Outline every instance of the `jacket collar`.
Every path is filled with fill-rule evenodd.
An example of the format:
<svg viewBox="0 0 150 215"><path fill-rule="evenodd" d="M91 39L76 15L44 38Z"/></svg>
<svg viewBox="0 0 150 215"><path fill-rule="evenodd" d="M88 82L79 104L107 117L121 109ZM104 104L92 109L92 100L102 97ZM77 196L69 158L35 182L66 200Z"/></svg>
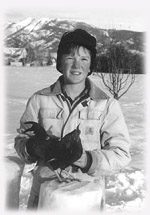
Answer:
<svg viewBox="0 0 150 215"><path fill-rule="evenodd" d="M58 95L62 94L62 88L61 86L63 82L63 76L60 76L58 80L53 84L50 86L51 87L45 88L37 92L37 94L42 95L48 96L51 95ZM98 87L88 78L87 79L88 86L90 90L89 91L89 97L94 100L108 99L110 97Z"/></svg>

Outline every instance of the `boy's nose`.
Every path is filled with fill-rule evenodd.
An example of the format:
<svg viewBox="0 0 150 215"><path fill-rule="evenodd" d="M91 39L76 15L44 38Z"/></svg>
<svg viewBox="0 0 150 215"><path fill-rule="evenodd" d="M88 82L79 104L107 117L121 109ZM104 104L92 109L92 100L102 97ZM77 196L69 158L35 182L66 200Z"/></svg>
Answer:
<svg viewBox="0 0 150 215"><path fill-rule="evenodd" d="M79 60L75 58L73 62L73 66L72 64L73 68L80 68L80 64Z"/></svg>

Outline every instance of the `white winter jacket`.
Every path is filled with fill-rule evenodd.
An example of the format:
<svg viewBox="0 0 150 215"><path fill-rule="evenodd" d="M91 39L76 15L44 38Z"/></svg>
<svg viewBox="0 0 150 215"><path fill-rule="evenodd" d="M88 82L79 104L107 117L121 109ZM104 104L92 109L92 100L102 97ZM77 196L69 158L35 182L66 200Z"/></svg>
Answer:
<svg viewBox="0 0 150 215"><path fill-rule="evenodd" d="M81 100L80 99L71 105L62 92L61 87L61 76L53 85L37 92L29 99L26 109L21 119L19 133L25 129L24 121L34 121L40 123L45 129L48 135L54 135L60 137L62 137L74 130L78 125L81 132L80 136L83 148L91 153L92 157L92 165L87 173L83 173L79 170L79 178L86 179L91 178L92 183L95 182L100 185L104 176L111 174L125 167L130 162L130 155L129 151L130 141L126 124L118 101L108 96L89 79L87 79L90 87L89 96ZM22 159L26 162L29 160L24 145L26 137L19 135L15 142L15 146L16 150ZM78 177L78 171L75 176ZM100 189L98 185L96 189Z"/></svg>

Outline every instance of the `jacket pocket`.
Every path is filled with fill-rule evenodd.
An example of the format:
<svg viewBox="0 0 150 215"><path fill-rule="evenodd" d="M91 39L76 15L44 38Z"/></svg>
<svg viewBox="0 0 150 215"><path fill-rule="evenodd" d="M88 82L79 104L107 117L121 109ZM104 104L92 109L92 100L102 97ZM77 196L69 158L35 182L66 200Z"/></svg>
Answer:
<svg viewBox="0 0 150 215"><path fill-rule="evenodd" d="M89 110L85 109L87 110L83 110L79 112L79 119L84 120L100 120L102 113L102 111L96 110Z"/></svg>
<svg viewBox="0 0 150 215"><path fill-rule="evenodd" d="M61 133L61 131L63 124L63 120L62 116L63 110L57 109L52 109L54 108L48 109L50 108L45 108L40 110L40 119L41 123L46 131L48 135L54 135L60 137Z"/></svg>
<svg viewBox="0 0 150 215"><path fill-rule="evenodd" d="M43 118L50 119L48 118L53 119L58 119L62 118L62 112L64 111L61 110L57 110L55 107L55 109L53 108L49 109L51 108L43 108L45 109L41 109L40 112L41 118Z"/></svg>
<svg viewBox="0 0 150 215"><path fill-rule="evenodd" d="M81 138L83 146L86 150L89 150L100 149L100 133L101 121L102 111L95 109L94 110L90 109L90 110L87 109L85 110L80 111L79 116L80 125L81 129Z"/></svg>

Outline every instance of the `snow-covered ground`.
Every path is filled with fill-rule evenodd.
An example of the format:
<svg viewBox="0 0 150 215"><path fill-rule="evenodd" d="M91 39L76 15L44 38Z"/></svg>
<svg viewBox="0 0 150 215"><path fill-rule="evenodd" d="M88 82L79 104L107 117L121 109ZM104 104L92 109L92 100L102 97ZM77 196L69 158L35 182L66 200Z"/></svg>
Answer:
<svg viewBox="0 0 150 215"><path fill-rule="evenodd" d="M139 212L143 210L144 204L144 200L146 195L145 170L144 152L146 143L145 126L145 96L144 83L145 75L137 75L135 83L124 97L120 99L121 106L128 126L131 138L131 149L132 161L128 167L124 170L117 174L106 178L107 183L106 184L106 211L109 213L123 213L127 214L129 212ZM55 71L55 67L51 66L52 67L40 67L36 68L20 67L6 67L5 71L6 85L6 90L5 94L7 99L6 100L6 132L5 134L7 143L6 144L6 155L10 155L14 154L13 145L13 141L16 134L16 130L19 126L19 120L24 110L27 99L30 96L36 91L43 88L48 86L56 80L60 74ZM20 205L23 210L26 207L25 204L27 200L26 195L28 191L30 178L30 174L28 172L22 180L21 200ZM100 81L97 77L93 76L91 77L95 82L96 84L100 85Z"/></svg>

